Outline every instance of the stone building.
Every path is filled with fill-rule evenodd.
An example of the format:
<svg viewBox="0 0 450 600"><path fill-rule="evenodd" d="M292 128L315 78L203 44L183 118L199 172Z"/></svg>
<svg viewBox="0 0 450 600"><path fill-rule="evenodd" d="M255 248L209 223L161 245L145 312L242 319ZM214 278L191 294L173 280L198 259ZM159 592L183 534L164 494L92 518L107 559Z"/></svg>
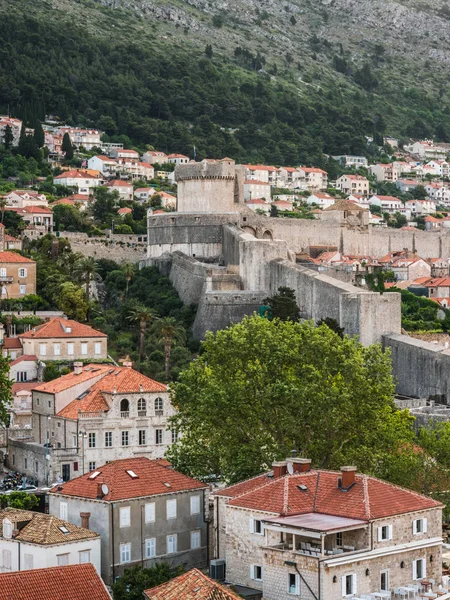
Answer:
<svg viewBox="0 0 450 600"><path fill-rule="evenodd" d="M362 207L355 203L348 200L339 199L332 205L324 209L321 217L323 221L336 223L342 226L359 227L368 227L370 218L370 212L366 207Z"/></svg>
<svg viewBox="0 0 450 600"><path fill-rule="evenodd" d="M425 578L432 579L437 586L441 582L442 528L442 503L369 476L356 474L356 467L342 467L341 472L311 470L309 459L295 458L273 464L272 471L217 492L215 500L216 558L225 559L227 578L230 582L262 590L265 600L282 600L297 597L304 599L331 600L383 591L394 593L394 589L414 584Z"/></svg>
<svg viewBox="0 0 450 600"><path fill-rule="evenodd" d="M0 252L0 299L20 299L27 295L36 293L36 262L11 251ZM1 227L0 231L3 231Z"/></svg>
<svg viewBox="0 0 450 600"><path fill-rule="evenodd" d="M95 469L97 465L120 458L138 455L162 459L168 447L176 440L176 432L168 430L168 420L174 413L166 386L147 377L132 369L130 362L123 367L94 364L83 366L76 362L74 372L47 383L37 384L32 391L32 431L20 432L21 438L12 429L9 441L9 466L48 485L59 478L67 480Z"/></svg>
<svg viewBox="0 0 450 600"><path fill-rule="evenodd" d="M55 317L42 325L34 327L29 331L18 336L23 348L23 353L27 355L35 355L42 361L55 360L65 360L69 361L80 360L101 360L107 358L107 335L75 320L65 319L61 317Z"/></svg>
<svg viewBox="0 0 450 600"><path fill-rule="evenodd" d="M230 588L226 587L211 579L195 568L165 583L153 588L144 591L144 600L174 600L178 599L213 600L241 600L242 596L235 594Z"/></svg>
<svg viewBox="0 0 450 600"><path fill-rule="evenodd" d="M92 563L98 572L100 572L100 535L88 529L69 523L65 517L61 518L31 511L12 508L6 508L0 511L0 571L4 572L25 570L79 564Z"/></svg>
<svg viewBox="0 0 450 600"><path fill-rule="evenodd" d="M95 471L53 488L49 494L50 514L57 516L64 514L69 522L90 527L100 533L102 541L102 560L101 575L106 584L110 584L127 569L138 564L148 568L163 560L173 565L183 564L186 568L206 566L208 560L207 485L175 471L167 461L139 457L114 461L99 467Z"/></svg>

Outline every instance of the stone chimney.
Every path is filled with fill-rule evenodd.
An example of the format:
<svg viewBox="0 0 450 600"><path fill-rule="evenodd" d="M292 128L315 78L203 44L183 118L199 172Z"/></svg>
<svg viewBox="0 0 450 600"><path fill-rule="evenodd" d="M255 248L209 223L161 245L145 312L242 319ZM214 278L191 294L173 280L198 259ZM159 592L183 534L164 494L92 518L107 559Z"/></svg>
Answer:
<svg viewBox="0 0 450 600"><path fill-rule="evenodd" d="M341 486L343 489L347 489L351 487L355 482L356 478L357 466L341 466L341 479L342 483Z"/></svg>
<svg viewBox="0 0 450 600"><path fill-rule="evenodd" d="M304 473L310 471L311 465L311 459L305 458L291 458L290 461L293 465L293 469L295 473Z"/></svg>
<svg viewBox="0 0 450 600"><path fill-rule="evenodd" d="M274 478L278 478L283 476L287 474L287 462L285 461L281 461L279 462L274 462L272 465L273 472L273 476Z"/></svg>
<svg viewBox="0 0 450 600"><path fill-rule="evenodd" d="M74 374L79 375L82 373L83 365L83 363L81 362L74 362L73 365L74 370Z"/></svg>
<svg viewBox="0 0 450 600"><path fill-rule="evenodd" d="M126 356L122 361L122 366L126 368L132 368L132 364L133 364L129 356Z"/></svg>
<svg viewBox="0 0 450 600"><path fill-rule="evenodd" d="M84 529L89 529L89 521L91 514L92 513L86 512L82 512L80 513L81 521L81 527L86 528Z"/></svg>
<svg viewBox="0 0 450 600"><path fill-rule="evenodd" d="M98 482L97 485L97 499L102 499L104 496L102 489L102 482ZM81 517L81 512L80 515Z"/></svg>

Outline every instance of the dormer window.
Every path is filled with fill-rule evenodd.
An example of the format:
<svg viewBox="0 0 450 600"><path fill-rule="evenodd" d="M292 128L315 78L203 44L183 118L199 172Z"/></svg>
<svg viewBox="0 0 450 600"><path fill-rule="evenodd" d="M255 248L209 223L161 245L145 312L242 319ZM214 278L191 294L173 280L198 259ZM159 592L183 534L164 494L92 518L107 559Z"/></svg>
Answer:
<svg viewBox="0 0 450 600"><path fill-rule="evenodd" d="M13 527L12 523L9 519L5 518L3 520L3 537L7 539L11 539L12 537L12 533Z"/></svg>
<svg viewBox="0 0 450 600"><path fill-rule="evenodd" d="M66 326L65 328L65 332L68 333L72 333L72 327L70 327Z"/></svg>

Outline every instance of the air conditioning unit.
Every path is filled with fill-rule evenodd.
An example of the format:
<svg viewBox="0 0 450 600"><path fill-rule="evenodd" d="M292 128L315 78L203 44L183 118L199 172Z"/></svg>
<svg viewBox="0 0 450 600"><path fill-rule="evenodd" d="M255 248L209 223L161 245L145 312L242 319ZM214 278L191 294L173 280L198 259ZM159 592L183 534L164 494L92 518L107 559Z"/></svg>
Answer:
<svg viewBox="0 0 450 600"><path fill-rule="evenodd" d="M223 559L210 560L210 578L214 580L221 581L225 581L225 560Z"/></svg>

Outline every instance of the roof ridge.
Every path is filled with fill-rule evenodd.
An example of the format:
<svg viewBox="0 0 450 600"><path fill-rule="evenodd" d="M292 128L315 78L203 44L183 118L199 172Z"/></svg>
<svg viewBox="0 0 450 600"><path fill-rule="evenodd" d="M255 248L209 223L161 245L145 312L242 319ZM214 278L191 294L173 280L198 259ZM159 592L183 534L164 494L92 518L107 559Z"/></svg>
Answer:
<svg viewBox="0 0 450 600"><path fill-rule="evenodd" d="M288 500L289 502L289 477L284 477L284 481L283 500L283 514L287 514L289 507Z"/></svg>
<svg viewBox="0 0 450 600"><path fill-rule="evenodd" d="M367 518L370 519L371 517L371 509L369 493L368 486L368 480L366 475L364 475L362 479L363 479L362 484L363 482L363 501L365 513Z"/></svg>
<svg viewBox="0 0 450 600"><path fill-rule="evenodd" d="M320 470L317 471L316 487L314 495L313 508L313 512L316 512L317 502L317 498L319 487L320 476L321 474Z"/></svg>

